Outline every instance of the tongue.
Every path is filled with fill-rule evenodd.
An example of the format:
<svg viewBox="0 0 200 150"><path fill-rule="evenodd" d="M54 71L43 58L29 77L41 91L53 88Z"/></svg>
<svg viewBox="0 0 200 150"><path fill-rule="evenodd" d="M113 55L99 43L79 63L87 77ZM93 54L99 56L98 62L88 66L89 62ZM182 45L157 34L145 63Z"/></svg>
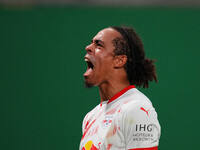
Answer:
<svg viewBox="0 0 200 150"><path fill-rule="evenodd" d="M94 69L90 68L89 69L88 68L84 74L84 76L88 76L94 71L92 70Z"/></svg>

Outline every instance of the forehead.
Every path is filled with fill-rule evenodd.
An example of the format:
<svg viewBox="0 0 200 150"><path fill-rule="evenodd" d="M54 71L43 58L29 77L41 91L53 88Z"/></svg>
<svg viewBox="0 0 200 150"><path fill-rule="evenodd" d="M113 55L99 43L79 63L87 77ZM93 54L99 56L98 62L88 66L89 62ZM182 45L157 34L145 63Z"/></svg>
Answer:
<svg viewBox="0 0 200 150"><path fill-rule="evenodd" d="M110 42L117 37L121 37L120 33L115 30L111 28L106 28L102 30L97 33L93 39L94 40L100 40L104 42L105 43L106 43Z"/></svg>

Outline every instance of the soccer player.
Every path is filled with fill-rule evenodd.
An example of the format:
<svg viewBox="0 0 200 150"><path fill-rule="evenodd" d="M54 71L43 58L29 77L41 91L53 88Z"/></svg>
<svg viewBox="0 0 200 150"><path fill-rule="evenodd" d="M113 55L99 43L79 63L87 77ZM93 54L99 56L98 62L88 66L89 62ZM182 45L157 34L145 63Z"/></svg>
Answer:
<svg viewBox="0 0 200 150"><path fill-rule="evenodd" d="M141 87L148 88L149 82L154 80L157 81L156 71L155 70L154 61L146 58L142 41L132 27L119 27L113 26L102 30L93 38L91 42L86 48L85 60L87 64L87 69L84 75L85 83L87 87L98 86L101 100L100 104L98 105L86 115L83 121L82 129L83 135L80 144L80 150L157 150L160 136L160 126L157 118L157 114L150 100L136 88L136 86Z"/></svg>

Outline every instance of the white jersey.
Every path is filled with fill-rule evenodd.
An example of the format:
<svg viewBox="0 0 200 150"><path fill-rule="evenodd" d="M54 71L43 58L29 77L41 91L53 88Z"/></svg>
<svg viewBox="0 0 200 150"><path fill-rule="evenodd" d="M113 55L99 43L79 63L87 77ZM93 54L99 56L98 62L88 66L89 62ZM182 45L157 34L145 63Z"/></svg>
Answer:
<svg viewBox="0 0 200 150"><path fill-rule="evenodd" d="M82 131L83 135L80 144L80 150L157 150L159 142L160 134L161 129L157 118L157 114L149 99L132 85L131 85L118 93L114 96L108 101L105 101L96 106L95 108L86 115L83 121Z"/></svg>

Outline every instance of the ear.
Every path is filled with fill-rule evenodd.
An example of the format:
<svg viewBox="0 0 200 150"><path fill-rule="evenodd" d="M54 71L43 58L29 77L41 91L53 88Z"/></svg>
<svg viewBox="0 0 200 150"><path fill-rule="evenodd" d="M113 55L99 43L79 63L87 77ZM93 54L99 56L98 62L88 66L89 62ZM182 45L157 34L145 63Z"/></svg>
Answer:
<svg viewBox="0 0 200 150"><path fill-rule="evenodd" d="M120 68L124 67L125 63L126 65L127 60L127 56L125 55L116 55L114 58L114 67L116 68Z"/></svg>

